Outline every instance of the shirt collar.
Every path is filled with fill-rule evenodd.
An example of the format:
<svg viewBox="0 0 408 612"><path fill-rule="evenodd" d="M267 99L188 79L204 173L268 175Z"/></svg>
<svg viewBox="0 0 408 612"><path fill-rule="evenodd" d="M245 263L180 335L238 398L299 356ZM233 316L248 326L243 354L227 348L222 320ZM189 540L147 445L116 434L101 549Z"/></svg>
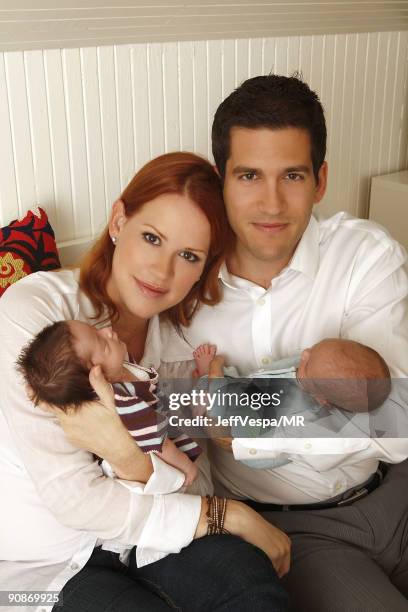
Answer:
<svg viewBox="0 0 408 612"><path fill-rule="evenodd" d="M302 237L288 266L288 268L301 272L311 279L314 279L317 273L319 262L319 224L316 218L312 215L308 225Z"/></svg>
<svg viewBox="0 0 408 612"><path fill-rule="evenodd" d="M316 218L312 215L300 241L299 242L294 254L286 269L291 269L302 273L311 279L315 277L318 269L319 261L319 224ZM248 287L248 280L232 275L228 270L225 261L220 267L218 276L222 283L228 287L234 289L238 289L242 287Z"/></svg>

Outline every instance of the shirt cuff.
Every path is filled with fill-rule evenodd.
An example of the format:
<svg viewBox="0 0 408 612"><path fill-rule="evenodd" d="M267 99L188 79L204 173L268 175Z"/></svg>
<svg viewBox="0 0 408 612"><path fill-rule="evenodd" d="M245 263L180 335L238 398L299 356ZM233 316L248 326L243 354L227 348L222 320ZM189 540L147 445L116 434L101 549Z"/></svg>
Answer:
<svg viewBox="0 0 408 612"><path fill-rule="evenodd" d="M150 454L153 468L153 472L146 484L142 484L136 481L130 481L117 478L116 474L108 462L103 460L101 467L105 476L117 479L118 482L130 490L137 490L138 494L155 495L162 495L176 492L180 490L184 483L185 479L185 475L175 467L171 466L158 457L154 452Z"/></svg>
<svg viewBox="0 0 408 612"><path fill-rule="evenodd" d="M165 495L155 495L153 506L138 543L136 550L136 563L139 568L159 560L172 553L179 553L182 548L190 544L194 537L201 511L201 497L189 495L175 494L169 496Z"/></svg>

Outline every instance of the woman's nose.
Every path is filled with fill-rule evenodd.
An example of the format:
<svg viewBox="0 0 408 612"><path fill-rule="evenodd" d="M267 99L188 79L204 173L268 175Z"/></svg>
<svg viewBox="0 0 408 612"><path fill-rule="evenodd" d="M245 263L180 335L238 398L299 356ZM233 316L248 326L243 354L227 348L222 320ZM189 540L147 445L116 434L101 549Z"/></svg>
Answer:
<svg viewBox="0 0 408 612"><path fill-rule="evenodd" d="M173 277L174 271L174 261L172 256L161 256L156 259L152 267L152 270L155 277L152 281L163 282Z"/></svg>

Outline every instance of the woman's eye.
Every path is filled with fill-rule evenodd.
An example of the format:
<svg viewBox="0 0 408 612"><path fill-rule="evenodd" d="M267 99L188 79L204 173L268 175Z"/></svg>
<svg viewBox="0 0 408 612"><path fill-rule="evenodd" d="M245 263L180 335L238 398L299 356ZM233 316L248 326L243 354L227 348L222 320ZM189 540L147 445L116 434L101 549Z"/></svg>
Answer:
<svg viewBox="0 0 408 612"><path fill-rule="evenodd" d="M189 251L184 251L180 253L181 257L183 258L187 261L193 263L198 262L200 259L197 255Z"/></svg>
<svg viewBox="0 0 408 612"><path fill-rule="evenodd" d="M145 241L150 243L151 244L155 245L159 245L162 243L161 242L160 238L156 235L152 233L148 232L145 232L142 234Z"/></svg>

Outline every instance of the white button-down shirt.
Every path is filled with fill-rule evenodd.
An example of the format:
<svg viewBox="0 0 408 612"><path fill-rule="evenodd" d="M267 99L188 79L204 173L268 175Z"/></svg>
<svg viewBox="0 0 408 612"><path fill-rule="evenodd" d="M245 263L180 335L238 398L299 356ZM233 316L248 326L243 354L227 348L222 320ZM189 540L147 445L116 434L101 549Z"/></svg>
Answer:
<svg viewBox="0 0 408 612"><path fill-rule="evenodd" d="M290 262L266 289L247 280L231 275L224 265L219 273L224 295L221 303L213 307L203 306L195 316L191 326L183 332L191 346L195 347L204 342L215 344L220 354L244 376L271 363L299 352L325 338L336 337L352 339L372 347L380 353L389 365L392 377L408 376L408 281L406 252L383 228L374 223L340 213L329 219L320 221L313 216ZM231 491L236 497L250 497L261 501L281 504L310 503L326 499L365 481L375 470L379 461L400 462L408 456L408 440L388 438L376 439L360 438L346 439L336 446L331 439L256 440L234 439L233 448L236 459L270 458L278 452L286 452L291 463L271 470L251 469L235 460L233 455L215 447L211 451L213 472L220 489ZM187 359L190 349L174 334L162 352L162 359L171 362ZM406 408L403 404L399 409L406 421Z"/></svg>
<svg viewBox="0 0 408 612"><path fill-rule="evenodd" d="M61 272L39 273L27 277L8 289L0 301L0 378L2 382L0 397L0 479L2 495L0 506L0 585L5 590L60 590L66 582L80 570L88 560L97 541L115 541L117 545L137 545L137 564L141 566L157 560L169 553L178 552L193 539L201 508L200 496L177 494L184 481L184 475L152 454L154 472L146 485L105 477L90 453L74 448L67 440L56 418L36 407L27 399L22 378L16 371L15 363L23 346L47 324L64 319L90 321L94 311L88 299L79 291L76 272L66 270ZM143 365L159 366L160 342L158 318L151 320Z"/></svg>

